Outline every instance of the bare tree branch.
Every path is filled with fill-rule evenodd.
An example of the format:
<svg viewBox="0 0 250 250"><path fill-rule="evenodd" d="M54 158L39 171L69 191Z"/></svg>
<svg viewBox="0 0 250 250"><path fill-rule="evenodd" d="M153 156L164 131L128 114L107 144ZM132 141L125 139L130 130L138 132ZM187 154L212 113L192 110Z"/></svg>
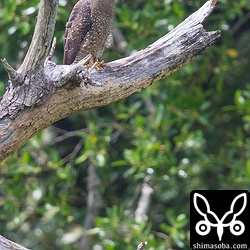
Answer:
<svg viewBox="0 0 250 250"><path fill-rule="evenodd" d="M25 73L24 79L20 78L15 84L11 82L6 92L0 101L0 161L6 158L9 154L17 149L38 132L55 122L72 114L79 111L99 107L119 100L127 97L146 88L155 82L171 74L196 58L204 50L210 45L216 42L220 35L220 31L205 32L202 23L213 11L215 0L209 0L197 11L190 16L172 31L146 48L125 58L116 61L110 62L108 68L103 68L98 72L94 70L90 73L87 71L87 67L81 63L73 65L57 65L48 60L43 66L48 52L48 45L51 41L52 37L52 24L48 22L49 18L55 17L55 13L57 6L57 0L49 1L42 0L40 8L44 8L44 12L40 9L39 13L43 13L45 21L41 24L38 17L37 25L41 25L44 32L42 37L43 41L39 40L34 40L25 59L23 64L17 72L21 74ZM35 49L33 43L39 48L39 54ZM33 54L38 54L38 57ZM36 26L36 33L38 29ZM41 65L39 65L39 58Z"/></svg>
<svg viewBox="0 0 250 250"><path fill-rule="evenodd" d="M51 0L49 1L45 0L41 0L36 24L32 40L30 46L23 62L18 71L20 73L25 77L26 73L31 70L36 72L42 69L50 47L54 32L54 30L58 5L59 0Z"/></svg>
<svg viewBox="0 0 250 250"><path fill-rule="evenodd" d="M15 243L0 235L0 250L30 250L26 248L16 243Z"/></svg>
<svg viewBox="0 0 250 250"><path fill-rule="evenodd" d="M140 223L141 222L147 221L147 213L150 203L151 194L153 193L153 188L149 185L147 183L143 183L141 191L141 195L138 204L138 206L135 212L135 218L136 222Z"/></svg>
<svg viewBox="0 0 250 250"><path fill-rule="evenodd" d="M96 167L94 163L93 162L93 157L90 157L89 160L88 170L87 183L88 196L87 201L87 211L85 220L84 225L84 233L81 239L80 245L80 249L89 250L91 250L93 246L93 235L88 235L87 230L93 228L95 225L95 220L98 215L99 215L99 211L103 205L103 202L100 194L99 187L101 183L101 179L97 176L96 171Z"/></svg>

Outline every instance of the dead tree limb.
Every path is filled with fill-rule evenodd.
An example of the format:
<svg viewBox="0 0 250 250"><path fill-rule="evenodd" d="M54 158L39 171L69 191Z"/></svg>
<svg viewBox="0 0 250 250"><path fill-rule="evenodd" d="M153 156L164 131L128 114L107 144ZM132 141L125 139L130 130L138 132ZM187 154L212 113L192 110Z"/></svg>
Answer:
<svg viewBox="0 0 250 250"><path fill-rule="evenodd" d="M93 249L93 235L88 234L87 230L94 228L95 226L95 222L96 218L99 214L99 212L103 205L103 203L100 192L99 188L101 184L101 179L97 176L96 171L96 167L93 161L92 155L89 159L88 169L87 184L88 193L87 204L87 210L86 217L84 223L84 232L80 242L80 249L89 250Z"/></svg>
<svg viewBox="0 0 250 250"><path fill-rule="evenodd" d="M0 235L0 250L30 250L26 248L16 243L15 243Z"/></svg>
<svg viewBox="0 0 250 250"><path fill-rule="evenodd" d="M57 65L46 59L49 53L48 49L52 40L58 0L41 0L39 13L34 35L29 50L21 67L16 71L4 61L5 67L9 75L9 85L4 95L0 101L0 161L4 159L11 153L19 148L30 138L40 131L57 121L79 111L100 107L127 97L146 88L152 84L174 72L192 61L210 45L215 43L220 37L220 30L208 32L203 28L202 22L213 12L216 0L208 0L201 8L191 15L173 30L146 48L122 59L110 62L108 68L104 68L99 71L88 72L82 62L74 65Z"/></svg>

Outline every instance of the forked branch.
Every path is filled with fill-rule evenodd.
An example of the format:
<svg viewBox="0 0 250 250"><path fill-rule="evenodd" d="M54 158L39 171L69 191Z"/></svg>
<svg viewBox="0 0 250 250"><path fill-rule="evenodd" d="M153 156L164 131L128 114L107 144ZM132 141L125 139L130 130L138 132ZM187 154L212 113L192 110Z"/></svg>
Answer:
<svg viewBox="0 0 250 250"><path fill-rule="evenodd" d="M58 0L48 1L42 0L40 6L44 8L45 12L38 12L44 14L44 21L43 25L48 27L40 27L45 31L44 44L40 41L31 41L40 48L38 55L33 54L37 52L32 44L22 66L16 71L23 76L23 80L14 84L10 80L10 84L0 103L0 161L4 159L12 152L16 150L39 131L47 127L53 123L74 113L84 110L100 107L127 97L146 88L157 81L171 74L195 59L200 54L210 45L215 43L220 37L220 31L214 31L208 32L204 29L202 24L206 18L210 15L214 8L216 1L212 0L207 1L201 8L191 15L173 30L143 50L135 53L128 57L118 60L109 63L109 68L104 68L99 71L93 70L90 74L86 69L88 68L81 63L76 65L56 65L49 60L45 60L48 55L48 50L52 37L53 25L48 21L54 19ZM35 32L40 29L36 27Z"/></svg>

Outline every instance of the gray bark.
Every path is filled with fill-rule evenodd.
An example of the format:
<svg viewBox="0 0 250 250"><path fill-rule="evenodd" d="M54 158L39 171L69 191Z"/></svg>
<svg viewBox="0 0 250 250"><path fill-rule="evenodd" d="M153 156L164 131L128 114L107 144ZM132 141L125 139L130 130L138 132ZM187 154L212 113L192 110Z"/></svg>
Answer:
<svg viewBox="0 0 250 250"><path fill-rule="evenodd" d="M0 250L30 250L26 248L16 243L15 243L0 235Z"/></svg>

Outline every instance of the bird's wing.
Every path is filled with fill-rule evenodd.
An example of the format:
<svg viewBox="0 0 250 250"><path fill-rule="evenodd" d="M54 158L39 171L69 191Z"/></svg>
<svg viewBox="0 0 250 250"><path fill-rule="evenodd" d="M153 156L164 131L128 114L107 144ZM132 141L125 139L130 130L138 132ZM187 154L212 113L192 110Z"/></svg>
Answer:
<svg viewBox="0 0 250 250"><path fill-rule="evenodd" d="M91 7L89 1L90 0L80 0L75 6L72 11L68 21L66 25L66 28L64 44L64 55L63 64L65 64L69 65L73 63L77 54L78 50L79 52L79 47L86 34L89 30L91 25Z"/></svg>

